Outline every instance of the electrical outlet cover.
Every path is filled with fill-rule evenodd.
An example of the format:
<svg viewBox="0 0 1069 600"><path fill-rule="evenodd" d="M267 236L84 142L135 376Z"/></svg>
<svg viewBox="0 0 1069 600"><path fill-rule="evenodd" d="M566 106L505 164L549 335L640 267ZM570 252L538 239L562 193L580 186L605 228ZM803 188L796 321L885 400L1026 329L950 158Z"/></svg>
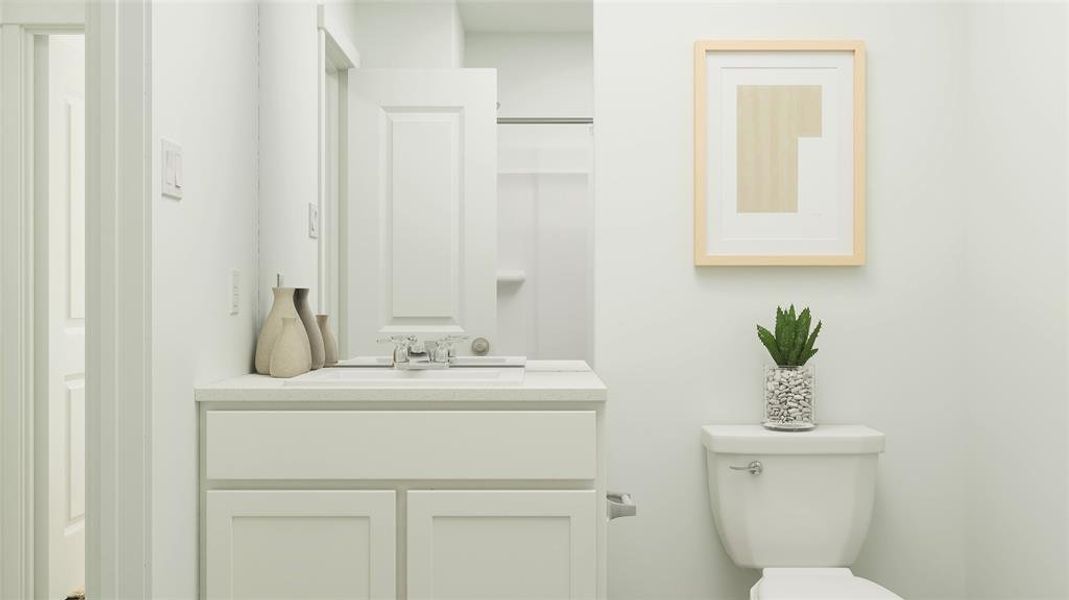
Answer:
<svg viewBox="0 0 1069 600"><path fill-rule="evenodd" d="M308 220L308 234L310 238L315 239L319 237L320 222L319 215L319 208L317 204L309 203Z"/></svg>
<svg viewBox="0 0 1069 600"><path fill-rule="evenodd" d="M165 138L161 138L161 164L162 178L161 187L162 195L181 200L183 193L183 159L181 146L174 142Z"/></svg>
<svg viewBox="0 0 1069 600"><path fill-rule="evenodd" d="M236 269L232 269L230 275L230 315L238 315L240 308L240 271Z"/></svg>

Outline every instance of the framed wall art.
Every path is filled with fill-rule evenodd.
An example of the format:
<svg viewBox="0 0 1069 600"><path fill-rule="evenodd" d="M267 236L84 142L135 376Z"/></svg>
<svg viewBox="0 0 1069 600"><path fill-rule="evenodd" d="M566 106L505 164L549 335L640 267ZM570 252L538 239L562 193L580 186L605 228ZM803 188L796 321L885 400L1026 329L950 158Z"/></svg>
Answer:
<svg viewBox="0 0 1069 600"><path fill-rule="evenodd" d="M862 265L865 261L865 51L861 41L812 41L700 41L695 44L694 165L694 248L696 265Z"/></svg>

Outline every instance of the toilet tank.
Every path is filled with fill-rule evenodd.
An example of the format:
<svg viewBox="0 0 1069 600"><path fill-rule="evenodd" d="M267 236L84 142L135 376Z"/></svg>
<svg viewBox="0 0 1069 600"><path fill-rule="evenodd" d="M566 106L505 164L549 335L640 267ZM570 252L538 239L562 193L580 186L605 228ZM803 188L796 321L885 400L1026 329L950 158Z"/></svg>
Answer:
<svg viewBox="0 0 1069 600"><path fill-rule="evenodd" d="M738 566L757 568L782 567L840 567L852 565L868 531L875 492L877 457L884 447L883 433L858 425L823 425L806 432L772 432L758 425L711 425L703 427L703 443L706 449L709 494L716 527L726 551Z"/></svg>

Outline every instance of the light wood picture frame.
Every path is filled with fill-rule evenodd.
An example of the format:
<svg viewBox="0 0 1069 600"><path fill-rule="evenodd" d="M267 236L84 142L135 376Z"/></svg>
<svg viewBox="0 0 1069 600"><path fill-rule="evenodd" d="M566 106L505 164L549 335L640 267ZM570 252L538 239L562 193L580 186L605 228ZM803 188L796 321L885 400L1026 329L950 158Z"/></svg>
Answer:
<svg viewBox="0 0 1069 600"><path fill-rule="evenodd" d="M694 45L694 264L698 266L855 266L865 264L865 45L859 40L744 40L716 41L702 40Z"/></svg>

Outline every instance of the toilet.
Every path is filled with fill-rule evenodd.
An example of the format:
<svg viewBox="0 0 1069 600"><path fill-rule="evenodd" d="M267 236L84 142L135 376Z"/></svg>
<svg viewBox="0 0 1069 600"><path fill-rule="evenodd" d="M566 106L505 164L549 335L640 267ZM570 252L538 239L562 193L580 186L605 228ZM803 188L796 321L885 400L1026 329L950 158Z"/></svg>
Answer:
<svg viewBox="0 0 1069 600"><path fill-rule="evenodd" d="M703 427L702 437L707 453L708 487L714 522L726 552L738 566L762 569L762 579L751 588L750 600L793 600L810 599L889 600L901 597L873 582L854 575L849 568L858 555L869 526L875 491L877 458L884 448L884 434L861 425L821 425L807 432L774 432L757 425L711 425Z"/></svg>

